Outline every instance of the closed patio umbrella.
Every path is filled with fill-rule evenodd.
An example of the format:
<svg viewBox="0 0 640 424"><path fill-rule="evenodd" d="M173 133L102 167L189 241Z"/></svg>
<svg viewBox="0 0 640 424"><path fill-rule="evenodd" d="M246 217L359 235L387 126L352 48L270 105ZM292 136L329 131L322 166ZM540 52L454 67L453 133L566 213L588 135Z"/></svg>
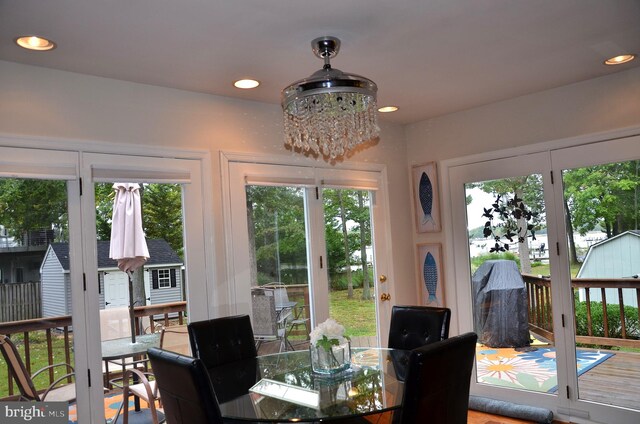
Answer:
<svg viewBox="0 0 640 424"><path fill-rule="evenodd" d="M116 192L113 208L112 225L109 257L118 261L118 268L128 274L129 286L129 303L132 343L135 343L135 328L132 273L144 264L149 257L149 254L143 230L139 184L135 183L116 183L112 186Z"/></svg>

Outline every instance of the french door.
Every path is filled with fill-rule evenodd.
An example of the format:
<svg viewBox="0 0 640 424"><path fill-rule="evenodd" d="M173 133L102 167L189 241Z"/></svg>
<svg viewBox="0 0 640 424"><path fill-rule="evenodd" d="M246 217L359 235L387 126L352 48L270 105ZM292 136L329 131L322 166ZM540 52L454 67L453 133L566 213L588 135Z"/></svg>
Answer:
<svg viewBox="0 0 640 424"><path fill-rule="evenodd" d="M229 271L232 289L230 303L236 305L238 313L251 313L251 288L273 283L285 284L291 300L302 306L311 323L304 332L328 318L334 318L344 326L354 345L379 345L386 342L387 326L390 313L390 302L380 299L380 294L392 292L392 282L382 285L381 280L387 280L386 235L385 230L386 209L382 173L374 171L323 170L317 168L235 162L229 162L230 235L227 246L233 253L233 264ZM307 334L300 334L303 340Z"/></svg>
<svg viewBox="0 0 640 424"><path fill-rule="evenodd" d="M107 375L105 367L110 367L109 363L101 363L101 340L130 337L130 331L125 335L113 335L106 321L114 318L97 311L108 311L112 294L117 297L117 285L111 284L112 280L123 280L125 310L130 306L127 279L106 256L110 231L99 227L110 220L110 214L102 211L113 198L110 194L114 182L136 182L142 187L143 221L150 257L144 266L133 274L134 305L151 308L155 305L173 308L165 320L161 314L153 316L166 326L177 325L181 316L185 325L189 321L207 319L209 314L206 260L201 169L199 160L192 160L85 153L81 157L84 192L82 198L84 229L84 256L86 275L89 308L88 319L91 328L89 350L91 375ZM93 422L103 422L112 418L117 407L112 406L96 409ZM114 400L112 391L106 394L93 390L93 404L107 405ZM139 319L135 333L153 332L153 326ZM106 388L112 387L109 381L103 381ZM186 302L186 307L178 307L179 302ZM134 282L139 271L139 283ZM113 289L115 294L106 292Z"/></svg>
<svg viewBox="0 0 640 424"><path fill-rule="evenodd" d="M1 286L0 303L13 303L20 296L22 307L2 307L1 334L10 334L28 371L32 373L49 364L66 362L75 368L75 378L59 382L75 386L76 401L69 406L69 417L77 422L103 423L108 416L103 389L99 310L108 306L104 296L104 278L111 270L99 265L96 224L100 206L96 204L96 186L110 182L131 180L145 184L150 191L154 188L162 192L170 185L169 195L179 196L173 201L182 212L178 213L182 231L176 237L175 248L183 258L165 266L184 267L174 279L180 282L181 293L175 293L174 280L169 269L159 269L157 301L163 302L163 296L172 293L187 301L186 311L190 320L207 319L214 300L207 283L207 244L204 239L204 200L200 159L166 159L155 157L81 153L72 151L20 148L0 146L0 183L2 187L2 221L0 225L0 264ZM43 389L67 371L59 368L41 374L35 382L36 390ZM5 373L0 385L0 397L15 395L18 390ZM29 331L19 323L30 319ZM165 222L163 217L157 217L159 223ZM155 199L164 199L161 192Z"/></svg>
<svg viewBox="0 0 640 424"><path fill-rule="evenodd" d="M638 262L628 259L629 244L611 250L605 260L617 264L610 267L600 260L601 273L588 279L582 276L593 261L586 258L617 244L627 229L633 238L637 230L638 160L640 156L640 138L625 139L448 167L451 200L455 281L461 331L476 331L479 336L472 393L547 407L577 422L637 422L640 416L632 382L640 369L640 357L637 353L637 306L638 286L631 280L623 281L615 270Z"/></svg>

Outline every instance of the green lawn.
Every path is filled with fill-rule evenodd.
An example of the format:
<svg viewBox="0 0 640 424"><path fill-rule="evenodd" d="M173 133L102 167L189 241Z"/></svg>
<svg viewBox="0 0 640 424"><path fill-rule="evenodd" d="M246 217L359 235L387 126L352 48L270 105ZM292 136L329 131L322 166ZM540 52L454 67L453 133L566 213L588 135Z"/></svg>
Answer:
<svg viewBox="0 0 640 424"><path fill-rule="evenodd" d="M330 317L346 327L346 335L350 337L365 336L376 336L375 300L362 300L362 288L354 289L353 298L347 299L348 290L342 290L338 291L334 290L330 292Z"/></svg>

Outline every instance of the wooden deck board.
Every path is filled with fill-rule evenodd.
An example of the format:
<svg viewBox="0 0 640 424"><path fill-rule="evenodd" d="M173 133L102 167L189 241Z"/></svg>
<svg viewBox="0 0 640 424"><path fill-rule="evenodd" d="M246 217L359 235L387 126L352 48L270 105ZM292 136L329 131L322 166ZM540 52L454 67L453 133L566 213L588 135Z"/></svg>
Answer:
<svg viewBox="0 0 640 424"><path fill-rule="evenodd" d="M602 363L580 376L578 380L579 398L605 404L614 405L636 409L640 408L640 353L635 353L615 351L611 351L614 355Z"/></svg>

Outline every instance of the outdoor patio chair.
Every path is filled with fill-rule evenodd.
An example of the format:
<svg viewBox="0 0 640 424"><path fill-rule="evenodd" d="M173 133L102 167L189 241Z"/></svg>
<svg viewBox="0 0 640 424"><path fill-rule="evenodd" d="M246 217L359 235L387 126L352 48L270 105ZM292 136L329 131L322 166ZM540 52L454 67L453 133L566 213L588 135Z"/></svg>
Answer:
<svg viewBox="0 0 640 424"><path fill-rule="evenodd" d="M129 397L133 395L143 400L148 404L153 424L157 424L162 416L158 412L156 405L161 406L162 402L156 381L154 373L150 372L145 372L135 369L125 370L123 377L123 401L118 410L113 421L114 423L118 421L118 417L122 412L124 422L127 422L129 413L128 408L124 410L123 405L127 405ZM174 326L164 327L160 329L160 348L189 356L190 352L189 339L187 325L178 325Z"/></svg>
<svg viewBox="0 0 640 424"><path fill-rule="evenodd" d="M100 332L102 341L131 337L131 324L129 311L129 307L115 307L100 310ZM131 357L127 357L119 360L107 360L103 361L103 372L105 376L105 386L111 386L122 387L122 380L127 369L139 367L147 371L147 359L139 360L135 360ZM110 378L112 373L121 374L115 378Z"/></svg>
<svg viewBox="0 0 640 424"><path fill-rule="evenodd" d="M287 346L287 321L279 321L279 313L276 308L274 290L270 288L260 288L252 290L252 325L256 349L259 349L263 342L280 341L280 346L279 351L286 350Z"/></svg>
<svg viewBox="0 0 640 424"><path fill-rule="evenodd" d="M72 383L56 387L61 383L74 376L74 370L72 366L66 363L60 363L47 366L37 371L33 375L29 375L16 347L8 336L0 334L0 349L7 364L10 375L12 375L20 391L20 399L31 401L47 401L70 402L75 401L76 395L75 384ZM65 374L59 377L52 383L41 393L36 390L33 380L43 372L55 367L65 367Z"/></svg>
<svg viewBox="0 0 640 424"><path fill-rule="evenodd" d="M436 424L467 424L470 383L475 354L477 335L472 332L420 347L411 351L404 389L402 406L398 423L403 424L412 424L418 422L421 417L429 417L429 423Z"/></svg>
<svg viewBox="0 0 640 424"><path fill-rule="evenodd" d="M207 372L206 367L202 360L155 348L150 348L148 354L163 401L164 412L167 424L219 424L223 422L217 398Z"/></svg>
<svg viewBox="0 0 640 424"><path fill-rule="evenodd" d="M388 347L395 349L411 350L428 344L443 340L448 338L451 311L447 308L442 308L419 306L393 306L390 324Z"/></svg>

